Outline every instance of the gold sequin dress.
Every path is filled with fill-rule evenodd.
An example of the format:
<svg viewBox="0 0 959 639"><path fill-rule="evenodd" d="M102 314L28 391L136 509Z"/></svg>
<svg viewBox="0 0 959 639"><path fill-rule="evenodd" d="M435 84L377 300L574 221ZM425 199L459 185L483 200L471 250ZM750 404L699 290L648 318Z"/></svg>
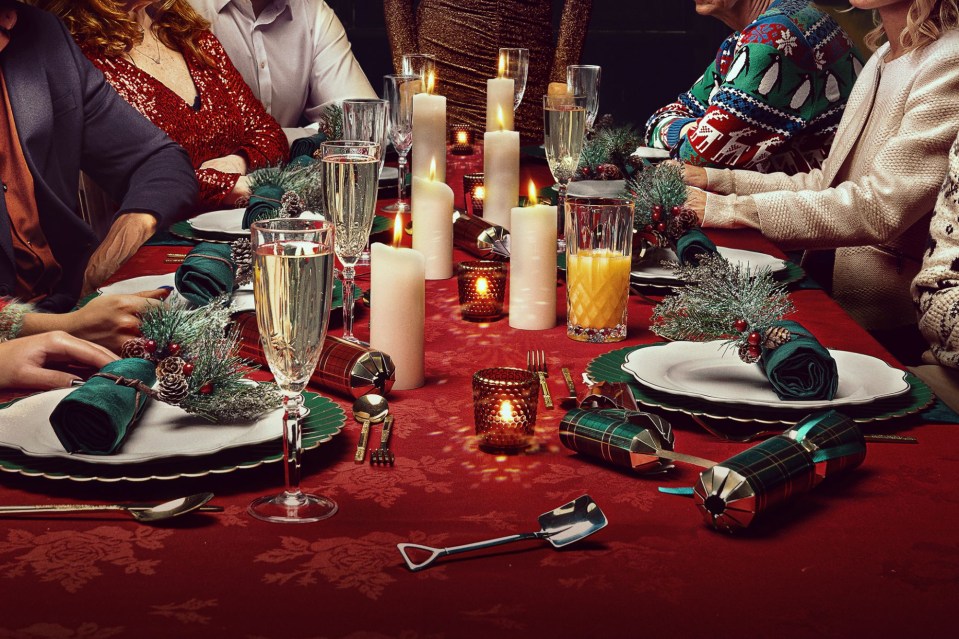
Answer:
<svg viewBox="0 0 959 639"><path fill-rule="evenodd" d="M548 0L420 0L414 13L411 0L385 0L384 7L394 66L399 73L402 53L431 53L437 56L438 93L448 96L448 123L463 122L471 124L477 132L485 131L486 80L497 75L498 51L499 47L521 47L530 49L529 73L524 98L516 116L516 128L526 143L542 141L542 98L550 81L565 82L566 65L579 63L593 0L564 0L559 36L554 44L552 32L552 2Z"/></svg>

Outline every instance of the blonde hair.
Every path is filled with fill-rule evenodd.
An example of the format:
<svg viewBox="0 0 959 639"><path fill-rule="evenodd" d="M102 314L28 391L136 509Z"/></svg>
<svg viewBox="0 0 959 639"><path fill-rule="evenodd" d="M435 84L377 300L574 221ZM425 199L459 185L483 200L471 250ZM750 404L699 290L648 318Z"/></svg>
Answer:
<svg viewBox="0 0 959 639"><path fill-rule="evenodd" d="M54 14L61 18L79 44L107 57L118 57L130 52L132 48L143 40L142 28L118 2L107 0L28 0L28 4L33 4ZM160 41L169 48L184 53L188 52L205 64L212 65L213 61L196 45L196 36L210 25L184 0L157 0L150 3L147 9L153 21L153 29Z"/></svg>
<svg viewBox="0 0 959 639"><path fill-rule="evenodd" d="M959 0L913 0L908 11L905 28L899 35L899 41L905 51L910 51L926 45L938 39L945 31L959 27ZM868 33L865 38L865 42L873 51L886 40L886 35L882 27L878 11L873 13L877 27Z"/></svg>

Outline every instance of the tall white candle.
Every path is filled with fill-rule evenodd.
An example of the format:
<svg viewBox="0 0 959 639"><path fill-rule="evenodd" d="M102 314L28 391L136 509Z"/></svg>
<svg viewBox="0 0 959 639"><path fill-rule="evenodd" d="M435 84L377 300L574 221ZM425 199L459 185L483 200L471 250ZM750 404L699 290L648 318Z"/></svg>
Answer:
<svg viewBox="0 0 959 639"><path fill-rule="evenodd" d="M514 328L530 330L542 330L556 326L557 207L535 204L535 187L531 184L530 201L534 203L532 206L512 208L511 215L509 325Z"/></svg>
<svg viewBox="0 0 959 639"><path fill-rule="evenodd" d="M432 161L429 179L413 176L411 202L412 218L413 248L425 257L425 277L430 280L447 279L452 277L453 218L453 190L446 184L435 179L436 163Z"/></svg>
<svg viewBox="0 0 959 639"><path fill-rule="evenodd" d="M503 129L510 130L514 129L514 115L513 111L514 97L514 79L503 77L505 73L505 58L500 55L498 78L487 79L486 127L486 131L498 131ZM502 120L497 117L498 108L502 109Z"/></svg>
<svg viewBox="0 0 959 639"><path fill-rule="evenodd" d="M483 218L491 223L510 229L510 211L517 205L519 192L520 146L519 132L505 130L501 126L500 130L485 132L484 137L484 181L485 195L483 213ZM500 107L499 113L501 125L503 112Z"/></svg>
<svg viewBox="0 0 959 639"><path fill-rule="evenodd" d="M403 248L393 248L380 243L374 243L371 248L371 282L370 339L371 347L389 354L395 365L395 377L394 390L405 390L421 387L424 383L425 277L425 264L423 256L415 250Z"/></svg>
<svg viewBox="0 0 959 639"><path fill-rule="evenodd" d="M446 176L446 97L432 94L435 80L431 73L427 82L427 92L413 95L413 104L412 176L428 178L431 159L436 158L436 179L441 182L445 182Z"/></svg>

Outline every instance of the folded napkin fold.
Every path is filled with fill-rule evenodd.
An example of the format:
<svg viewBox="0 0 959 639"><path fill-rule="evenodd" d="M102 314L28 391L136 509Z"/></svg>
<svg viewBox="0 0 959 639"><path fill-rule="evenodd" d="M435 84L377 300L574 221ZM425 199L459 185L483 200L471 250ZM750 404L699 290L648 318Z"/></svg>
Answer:
<svg viewBox="0 0 959 639"><path fill-rule="evenodd" d="M783 400L833 400L838 387L838 375L836 363L829 353L807 329L793 321L784 320L775 323L772 327L781 327L789 330L790 340L774 348L767 348L763 345L761 355L758 363L771 384L778 397Z"/></svg>
<svg viewBox="0 0 959 639"><path fill-rule="evenodd" d="M677 240L675 251L678 257L679 262L684 265L689 264L694 266L698 265L699 257L704 254L713 254L717 252L717 246L698 228L692 228L684 234Z"/></svg>
<svg viewBox="0 0 959 639"><path fill-rule="evenodd" d="M312 157L315 152L319 149L321 144L327 140L327 136L323 133L318 133L313 135L297 139L292 142L290 150L290 157L291 161L296 158L302 156Z"/></svg>
<svg viewBox="0 0 959 639"><path fill-rule="evenodd" d="M66 396L54 409L50 417L50 422L56 435L67 452L99 455L108 455L116 452L150 399L144 392L106 377L95 376ZM99 373L129 380L138 380L150 388L156 381L155 366L152 362L137 358L128 358L112 362L101 369Z"/></svg>
<svg viewBox="0 0 959 639"><path fill-rule="evenodd" d="M175 285L178 293L197 306L204 306L216 297L233 292L236 268L231 256L231 248L230 244L210 243L200 243L191 250L175 273Z"/></svg>
<svg viewBox="0 0 959 639"><path fill-rule="evenodd" d="M250 198L242 219L242 228L247 229L256 221L275 218L281 205L281 199L284 194L284 189L278 185L267 184L256 188Z"/></svg>

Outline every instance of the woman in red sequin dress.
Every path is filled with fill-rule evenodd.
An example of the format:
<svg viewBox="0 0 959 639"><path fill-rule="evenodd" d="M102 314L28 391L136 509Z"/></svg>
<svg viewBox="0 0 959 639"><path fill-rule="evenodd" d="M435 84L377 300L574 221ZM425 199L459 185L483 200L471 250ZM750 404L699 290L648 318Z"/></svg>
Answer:
<svg viewBox="0 0 959 639"><path fill-rule="evenodd" d="M252 170L281 163L287 157L288 145L282 130L252 93L203 19L183 0L117 2L109 0L32 0L35 4L61 17L70 29L84 53L103 73L120 95L187 150L192 160L201 186L197 211L232 207L238 198L250 194L246 174Z"/></svg>

